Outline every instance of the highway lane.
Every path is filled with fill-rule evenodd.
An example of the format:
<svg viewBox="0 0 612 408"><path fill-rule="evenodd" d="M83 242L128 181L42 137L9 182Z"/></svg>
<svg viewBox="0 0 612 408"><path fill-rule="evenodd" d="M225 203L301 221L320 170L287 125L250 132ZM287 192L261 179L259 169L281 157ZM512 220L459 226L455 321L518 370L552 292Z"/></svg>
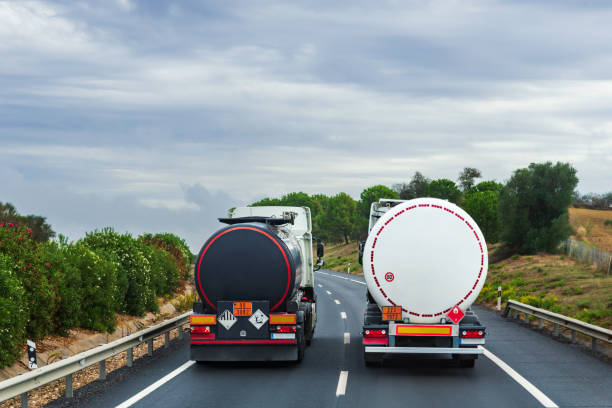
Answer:
<svg viewBox="0 0 612 408"><path fill-rule="evenodd" d="M363 365L360 335L365 297L365 288L362 278L330 272L316 273L319 318L314 341L301 364L249 365L192 365L133 405L137 407L215 407L219 406L250 407L276 406L303 407L369 407L373 405L393 407L407 406L542 407L541 403L488 358L481 356L473 369L458 368L447 361L412 359L368 369ZM477 308L477 312L488 329L487 348L517 371L559 406L573 406L612 407L610 395L612 373L609 366L573 348L503 319L486 309ZM81 399L78 406L117 406L188 361L188 343L184 340L173 353L166 353L119 383L112 384L106 391L86 400Z"/></svg>

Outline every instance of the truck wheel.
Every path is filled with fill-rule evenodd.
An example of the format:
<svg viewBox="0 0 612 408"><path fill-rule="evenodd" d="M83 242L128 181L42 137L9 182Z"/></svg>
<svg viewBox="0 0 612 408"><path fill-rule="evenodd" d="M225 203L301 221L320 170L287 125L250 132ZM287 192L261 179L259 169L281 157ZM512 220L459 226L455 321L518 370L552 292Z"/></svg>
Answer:
<svg viewBox="0 0 612 408"><path fill-rule="evenodd" d="M297 343L298 351L297 362L301 362L303 360L305 352L306 345L306 341L303 327L298 326L297 335Z"/></svg>

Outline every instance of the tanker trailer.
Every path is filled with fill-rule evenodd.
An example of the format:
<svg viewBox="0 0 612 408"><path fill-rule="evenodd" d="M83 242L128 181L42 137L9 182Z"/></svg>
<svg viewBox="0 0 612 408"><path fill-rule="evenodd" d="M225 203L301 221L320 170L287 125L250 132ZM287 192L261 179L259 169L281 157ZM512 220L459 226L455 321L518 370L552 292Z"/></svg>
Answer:
<svg viewBox="0 0 612 408"><path fill-rule="evenodd" d="M465 211L448 201L432 198L421 198L412 200L398 200L382 199L371 205L368 239L360 245L360 254L367 290L367 304L364 316L362 345L366 365L379 364L386 358L408 354L445 355L454 359L463 367L473 367L476 359L483 350L477 346L485 344L485 329L471 308L485 281L488 264L486 242L477 224Z"/></svg>
<svg viewBox="0 0 612 408"><path fill-rule="evenodd" d="M199 362L214 361L301 361L307 344L311 343L316 323L316 297L314 292L311 223L310 210L306 207L239 207L230 211L230 217L218 219L226 225L211 235L204 244L195 262L195 284L198 295L190 318L191 328L190 353L191 359Z"/></svg>

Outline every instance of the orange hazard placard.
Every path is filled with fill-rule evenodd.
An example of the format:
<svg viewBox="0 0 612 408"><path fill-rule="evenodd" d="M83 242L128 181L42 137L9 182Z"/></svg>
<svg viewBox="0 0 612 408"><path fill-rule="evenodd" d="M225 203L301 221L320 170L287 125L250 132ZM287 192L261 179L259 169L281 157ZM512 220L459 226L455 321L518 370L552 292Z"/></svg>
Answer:
<svg viewBox="0 0 612 408"><path fill-rule="evenodd" d="M383 306L382 309L382 315L383 321L397 321L402 320L402 311L401 306Z"/></svg>
<svg viewBox="0 0 612 408"><path fill-rule="evenodd" d="M250 302L234 302L233 307L233 314L236 316L248 316L252 315L252 303Z"/></svg>

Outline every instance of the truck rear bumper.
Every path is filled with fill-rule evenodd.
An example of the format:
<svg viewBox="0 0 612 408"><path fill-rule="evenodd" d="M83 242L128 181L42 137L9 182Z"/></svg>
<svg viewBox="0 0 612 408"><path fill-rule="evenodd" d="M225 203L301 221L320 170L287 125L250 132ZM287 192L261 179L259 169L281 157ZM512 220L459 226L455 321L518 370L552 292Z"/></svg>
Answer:
<svg viewBox="0 0 612 408"><path fill-rule="evenodd" d="M249 342L245 341L225 342L208 341L194 344L193 341L190 348L190 359L197 361L207 361L211 362L232 361L296 361L298 358L298 350L297 343L288 341Z"/></svg>
<svg viewBox="0 0 612 408"><path fill-rule="evenodd" d="M483 350L480 348L455 348L449 347L445 348L441 347L387 347L365 346L365 353L388 354L465 354L476 355L483 354Z"/></svg>

